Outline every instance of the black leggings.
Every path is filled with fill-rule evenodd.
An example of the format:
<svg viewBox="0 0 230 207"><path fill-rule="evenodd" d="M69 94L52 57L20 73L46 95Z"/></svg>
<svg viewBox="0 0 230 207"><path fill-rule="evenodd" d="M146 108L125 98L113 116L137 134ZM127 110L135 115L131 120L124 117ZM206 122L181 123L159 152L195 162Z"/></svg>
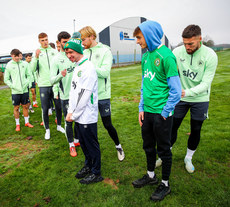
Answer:
<svg viewBox="0 0 230 207"><path fill-rule="evenodd" d="M203 122L204 121L200 121L191 119L190 121L191 129L191 133L188 140L188 144L187 145L188 149L193 150L193 151L196 150L199 144L200 140L200 135ZM171 140L171 147L176 142L177 138L177 133L178 129L180 126L182 122L183 118L175 118L174 116L173 121L172 133Z"/></svg>
<svg viewBox="0 0 230 207"><path fill-rule="evenodd" d="M39 88L40 92L40 96L42 109L42 115L45 129L49 129L49 120L48 111L50 107L50 100L52 97L53 92L52 91L52 87L41 87ZM61 107L61 103L60 99L54 99L56 115L57 119L57 124L60 125L61 125L62 114Z"/></svg>
<svg viewBox="0 0 230 207"><path fill-rule="evenodd" d="M112 116L104 116L106 117L101 117L102 119L103 124L105 128L108 132L113 141L114 141L115 145L119 145L120 142L119 141L118 135L116 130L112 124L111 117Z"/></svg>

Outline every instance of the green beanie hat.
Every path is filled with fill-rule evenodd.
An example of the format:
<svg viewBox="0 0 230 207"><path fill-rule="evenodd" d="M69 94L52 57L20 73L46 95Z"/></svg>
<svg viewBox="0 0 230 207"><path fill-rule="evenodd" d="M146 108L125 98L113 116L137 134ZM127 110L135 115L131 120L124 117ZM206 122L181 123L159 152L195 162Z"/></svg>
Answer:
<svg viewBox="0 0 230 207"><path fill-rule="evenodd" d="M75 38L73 39L73 38L71 39L65 44L64 49L67 49L68 48L73 50L79 53L79 54L83 54L83 49L81 43L82 43L81 39L77 38L76 40Z"/></svg>

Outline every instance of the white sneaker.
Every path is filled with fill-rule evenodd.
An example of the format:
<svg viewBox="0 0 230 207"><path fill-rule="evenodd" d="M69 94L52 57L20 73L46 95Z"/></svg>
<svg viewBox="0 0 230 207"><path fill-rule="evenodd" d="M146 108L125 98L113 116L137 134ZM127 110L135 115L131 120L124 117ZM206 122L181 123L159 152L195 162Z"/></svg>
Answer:
<svg viewBox="0 0 230 207"><path fill-rule="evenodd" d="M124 152L122 148L116 148L117 150L117 154L119 161L123 161L125 157L125 156Z"/></svg>
<svg viewBox="0 0 230 207"><path fill-rule="evenodd" d="M190 173L193 173L195 169L192 163L192 160L187 158L185 158L184 161L186 170Z"/></svg>
<svg viewBox="0 0 230 207"><path fill-rule="evenodd" d="M158 158L155 164L155 168L157 168L161 166L162 165L162 161L161 158Z"/></svg>
<svg viewBox="0 0 230 207"><path fill-rule="evenodd" d="M64 127L63 129L62 127L58 125L57 127L57 131L59 131L63 133L65 133Z"/></svg>
<svg viewBox="0 0 230 207"><path fill-rule="evenodd" d="M50 139L50 129L47 129L45 135L45 139L48 140Z"/></svg>
<svg viewBox="0 0 230 207"><path fill-rule="evenodd" d="M48 115L51 116L52 115L52 111L51 107L48 111Z"/></svg>

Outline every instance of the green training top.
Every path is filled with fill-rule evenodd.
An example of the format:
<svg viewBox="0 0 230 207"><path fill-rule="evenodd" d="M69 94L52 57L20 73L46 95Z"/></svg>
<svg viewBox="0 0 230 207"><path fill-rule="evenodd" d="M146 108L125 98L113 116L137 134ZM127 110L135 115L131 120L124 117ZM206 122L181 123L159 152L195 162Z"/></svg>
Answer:
<svg viewBox="0 0 230 207"><path fill-rule="evenodd" d="M60 93L60 98L63 100L68 100L69 98L69 93L70 91L72 78L74 69L76 65L76 64L71 62L64 52L60 51L53 59L51 65L51 75L50 81L53 86L54 96L55 98L58 94L59 91ZM67 73L65 77L64 78L61 74L61 71L65 70L66 69L67 69Z"/></svg>
<svg viewBox="0 0 230 207"><path fill-rule="evenodd" d="M32 87L31 86L30 78L31 74L28 67L28 63L27 63L23 61L16 62L12 60L11 61L7 63L5 72L4 77L4 81L11 89L12 94L20 94L27 93L28 91L28 87Z"/></svg>
<svg viewBox="0 0 230 207"><path fill-rule="evenodd" d="M208 102L210 98L210 94L211 84L214 77L218 61L216 53L210 48L202 44L201 46L196 52L191 55L187 53L185 48L183 45L179 47L175 48L173 52L176 57L182 87L185 91L185 97L180 100L190 102Z"/></svg>
<svg viewBox="0 0 230 207"><path fill-rule="evenodd" d="M50 74L51 64L52 60L57 53L58 53L57 50L54 49L49 46L50 47L43 49L45 48L40 47L41 53L39 54L39 58L36 58L35 56L35 52L34 52L32 60L30 64L31 66L32 71L36 71L38 88L39 87L46 87L51 86L50 79Z"/></svg>
<svg viewBox="0 0 230 207"><path fill-rule="evenodd" d="M103 43L97 42L99 43L95 46L91 48L87 49L84 50L84 54L94 65L95 66L98 78L98 100L110 99L111 97L111 88L110 73L112 65L112 58L113 60L112 54L110 49L107 45L101 44Z"/></svg>

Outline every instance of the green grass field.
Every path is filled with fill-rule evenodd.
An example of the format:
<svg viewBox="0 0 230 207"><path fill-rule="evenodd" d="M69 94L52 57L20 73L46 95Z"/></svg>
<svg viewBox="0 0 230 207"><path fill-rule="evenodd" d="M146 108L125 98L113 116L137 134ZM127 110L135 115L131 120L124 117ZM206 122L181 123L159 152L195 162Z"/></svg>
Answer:
<svg viewBox="0 0 230 207"><path fill-rule="evenodd" d="M135 189L131 186L132 181L143 176L146 172L146 160L142 145L141 131L138 122L138 105L140 93L141 75L141 65L136 65L112 70L111 74L112 84L112 117L113 123L118 132L120 140L127 158L122 162L118 161L114 144L103 127L99 116L98 133L102 156L102 176L106 178L104 182L88 185L81 185L75 177L76 172L84 165L84 156L82 150L78 147L78 156L74 158L69 155L69 149L65 136L56 130L54 115L50 117L51 138L48 142L44 138L44 128L40 126L41 118L41 108L35 109L35 113L30 115L30 122L36 126L32 129L24 127L24 118L20 115L21 132L15 133L15 121L13 115L13 107L11 103L11 95L9 89L0 90L0 107L1 111L0 122L0 207L22 207L41 206L64 207L78 206L93 207L111 206L128 207L156 206L173 207L188 206L212 207L216 206L225 207L230 206L230 120L229 116L230 108L230 50L218 52L219 61L218 68L212 86L211 98L209 110L209 119L205 121L202 130L200 144L193 158L196 170L194 174L188 174L184 167L183 160L186 152L189 127L189 114L187 115L180 128L177 141L172 150L173 156L173 163L170 181L172 193L161 202L155 203L148 199L157 186L147 186L140 189ZM161 168L154 170L161 180ZM32 139L27 138L32 135Z"/></svg>

